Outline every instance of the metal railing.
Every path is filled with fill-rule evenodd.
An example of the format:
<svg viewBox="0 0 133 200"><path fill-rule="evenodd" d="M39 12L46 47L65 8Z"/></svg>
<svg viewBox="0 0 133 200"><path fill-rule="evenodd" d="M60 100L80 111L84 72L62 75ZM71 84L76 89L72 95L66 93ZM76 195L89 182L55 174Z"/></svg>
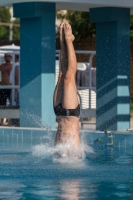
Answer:
<svg viewBox="0 0 133 200"><path fill-rule="evenodd" d="M95 55L96 55L96 51L82 50L76 50L75 53L78 54L88 54L89 56L88 60L89 66L89 85L86 87L77 87L77 88L79 91L84 90L88 90L89 100L89 108L91 111L92 107L92 91L96 91L96 87L92 87L92 70L91 72L92 66L92 60ZM13 79L12 85L0 85L0 89L12 89L12 97L11 95L12 101L12 105L15 105L14 96L14 91L15 89L19 89L20 87L20 82L19 85L15 85L14 82L14 78ZM12 56L12 64L14 67L15 63L15 55L19 55L20 53L20 51L19 50L3 49L5 50L0 50L0 55L7 53L11 54ZM82 95L78 92L79 97L80 101L81 111L85 111L84 110L82 106ZM86 122L84 122L84 112L80 118L81 120L81 126L82 128L84 123L85 124ZM60 50L56 50L56 55L55 53L56 58L60 59ZM12 71L13 76L13 78L15 74L15 70L13 66L13 73ZM93 113L93 116L91 116L90 112L89 114L88 112L88 117L92 117L95 115ZM56 65L55 69L57 67ZM89 112L89 110L87 111ZM88 123L89 123L88 121L87 124Z"/></svg>

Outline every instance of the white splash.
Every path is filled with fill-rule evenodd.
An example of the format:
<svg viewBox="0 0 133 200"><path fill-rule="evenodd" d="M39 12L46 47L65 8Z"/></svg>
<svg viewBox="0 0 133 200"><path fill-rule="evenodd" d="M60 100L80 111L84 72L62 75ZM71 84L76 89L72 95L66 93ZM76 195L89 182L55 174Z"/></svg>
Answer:
<svg viewBox="0 0 133 200"><path fill-rule="evenodd" d="M41 157L43 159L50 157L53 157L53 161L55 162L59 162L63 163L64 162L81 161L85 159L86 155L86 154L93 153L93 150L89 145L85 144L83 137L81 139L81 143L79 148L77 149L75 149L69 140L64 144L59 144L55 146L51 144L50 138L49 137L49 141L46 142L41 144L36 145L32 147L32 152L33 156ZM46 137L45 135L44 137ZM51 139L52 141L52 138Z"/></svg>
<svg viewBox="0 0 133 200"><path fill-rule="evenodd" d="M43 121L39 117L29 113L28 114L27 111L23 112L24 116L30 118L34 123L35 124L43 130L41 131L45 130L45 133L43 137L40 137L40 143L32 147L32 155L42 159L44 159L52 157L54 162L59 162L60 159L62 163L68 161L69 162L77 160L80 161L84 160L87 157L85 156L94 152L92 148L87 144L85 143L86 139L87 138L84 138L85 135L83 131L82 132L80 135L81 136L80 139L81 140L80 147L77 149L75 149L73 143L72 145L71 140L69 137L68 141L62 144L57 144L59 145L54 146L54 139L52 134L51 127L50 127Z"/></svg>

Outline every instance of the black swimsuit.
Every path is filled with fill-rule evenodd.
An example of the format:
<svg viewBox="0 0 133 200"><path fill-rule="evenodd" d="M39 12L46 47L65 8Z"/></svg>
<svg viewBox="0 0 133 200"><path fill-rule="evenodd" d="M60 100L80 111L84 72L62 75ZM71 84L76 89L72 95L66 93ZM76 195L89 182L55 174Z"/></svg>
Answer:
<svg viewBox="0 0 133 200"><path fill-rule="evenodd" d="M80 105L76 106L78 107L74 109L67 109L63 108L61 103L59 104L58 105L54 107L54 111L56 116L74 116L79 117L80 113Z"/></svg>

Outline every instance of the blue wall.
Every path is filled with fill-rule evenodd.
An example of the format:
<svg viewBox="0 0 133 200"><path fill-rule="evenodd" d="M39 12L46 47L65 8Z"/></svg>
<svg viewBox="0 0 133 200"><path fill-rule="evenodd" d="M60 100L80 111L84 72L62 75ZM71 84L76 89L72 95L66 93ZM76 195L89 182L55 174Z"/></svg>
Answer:
<svg viewBox="0 0 133 200"><path fill-rule="evenodd" d="M20 18L20 44L21 48L20 55L21 59L20 60L20 107L21 111L20 118L20 125L25 127L30 127L34 126L36 127L40 126L42 120L52 127L56 126L55 125L55 116L53 112L53 95L55 84L55 3L36 3L30 2L32 3L24 3L14 4L14 16Z"/></svg>
<svg viewBox="0 0 133 200"><path fill-rule="evenodd" d="M117 130L126 129L130 127L130 95L129 88L130 82L129 84L130 66L130 9L120 8L96 8L90 10L90 17L91 21L96 22L96 53L97 53L96 57L97 77L97 105L96 116L97 114L96 124L97 130L102 129Z"/></svg>

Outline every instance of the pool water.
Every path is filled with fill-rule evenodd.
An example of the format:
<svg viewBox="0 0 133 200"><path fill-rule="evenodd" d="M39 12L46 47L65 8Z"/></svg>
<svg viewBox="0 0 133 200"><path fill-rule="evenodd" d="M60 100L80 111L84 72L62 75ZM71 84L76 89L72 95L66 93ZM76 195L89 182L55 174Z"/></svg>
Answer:
<svg viewBox="0 0 133 200"><path fill-rule="evenodd" d="M37 200L46 199L68 200L91 199L102 200L107 199L111 199L115 200L120 199L133 199L133 134L125 133L117 134L113 133L113 145L110 145L110 139L103 133L84 131L81 134L81 140L84 147L83 151L84 155L82 159L76 159L72 158L66 159L61 158L60 162L55 162L54 157L55 149L53 144L55 133L55 131L49 132L45 130L11 129L0 129L0 199L16 200L21 199L39 199Z"/></svg>

